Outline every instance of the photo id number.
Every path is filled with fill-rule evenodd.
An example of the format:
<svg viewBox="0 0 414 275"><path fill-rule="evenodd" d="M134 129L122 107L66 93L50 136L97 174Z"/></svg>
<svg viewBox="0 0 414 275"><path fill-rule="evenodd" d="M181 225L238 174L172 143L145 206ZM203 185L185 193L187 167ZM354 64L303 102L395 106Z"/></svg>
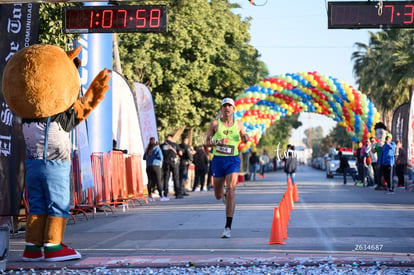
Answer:
<svg viewBox="0 0 414 275"><path fill-rule="evenodd" d="M355 244L353 251L382 251L383 247L383 245L381 244Z"/></svg>

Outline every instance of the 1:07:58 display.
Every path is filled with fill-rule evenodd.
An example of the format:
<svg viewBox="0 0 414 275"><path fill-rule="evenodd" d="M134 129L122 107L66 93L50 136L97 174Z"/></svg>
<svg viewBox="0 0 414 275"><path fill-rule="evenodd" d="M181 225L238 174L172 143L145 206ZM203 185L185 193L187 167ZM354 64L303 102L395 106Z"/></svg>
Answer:
<svg viewBox="0 0 414 275"><path fill-rule="evenodd" d="M160 26L161 18L161 9L150 9L152 10L139 9L129 12L125 9L115 10L107 10L101 10L97 11L91 10L80 10L68 11L66 28L70 29L73 28L82 28L86 29L97 28L125 28L128 26L138 28L157 28Z"/></svg>

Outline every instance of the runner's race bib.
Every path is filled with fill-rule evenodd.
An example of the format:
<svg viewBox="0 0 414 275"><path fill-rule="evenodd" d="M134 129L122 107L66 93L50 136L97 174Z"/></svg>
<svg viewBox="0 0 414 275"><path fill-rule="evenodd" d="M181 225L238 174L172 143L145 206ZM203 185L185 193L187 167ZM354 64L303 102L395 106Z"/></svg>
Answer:
<svg viewBox="0 0 414 275"><path fill-rule="evenodd" d="M221 154L228 155L233 155L234 153L234 146L230 145L217 145L216 148L216 152Z"/></svg>

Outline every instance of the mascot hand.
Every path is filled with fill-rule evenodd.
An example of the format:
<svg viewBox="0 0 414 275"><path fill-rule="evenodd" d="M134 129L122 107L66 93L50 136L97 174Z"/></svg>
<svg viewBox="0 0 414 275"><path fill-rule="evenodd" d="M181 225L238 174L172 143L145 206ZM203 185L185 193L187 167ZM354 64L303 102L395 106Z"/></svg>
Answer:
<svg viewBox="0 0 414 275"><path fill-rule="evenodd" d="M110 86L109 87L108 83L111 77L110 70L105 69L99 73L94 79L91 83L90 86L84 96L76 101L73 106L74 109L77 115L77 118L81 121L85 119L92 111L103 99L105 94L109 90Z"/></svg>

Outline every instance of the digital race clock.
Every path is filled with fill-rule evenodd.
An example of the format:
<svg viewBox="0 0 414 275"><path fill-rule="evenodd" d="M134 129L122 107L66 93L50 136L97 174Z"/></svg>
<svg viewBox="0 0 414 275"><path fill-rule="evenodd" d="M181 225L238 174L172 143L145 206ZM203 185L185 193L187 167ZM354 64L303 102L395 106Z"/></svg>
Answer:
<svg viewBox="0 0 414 275"><path fill-rule="evenodd" d="M348 29L371 28L414 28L414 1L383 1L382 7L379 2L375 1L375 3L357 1L359 2L328 2L328 29Z"/></svg>
<svg viewBox="0 0 414 275"><path fill-rule="evenodd" d="M63 7L63 33L103 33L126 32L167 32L167 11L166 6L159 5L145 6L124 6L90 6L68 7Z"/></svg>

